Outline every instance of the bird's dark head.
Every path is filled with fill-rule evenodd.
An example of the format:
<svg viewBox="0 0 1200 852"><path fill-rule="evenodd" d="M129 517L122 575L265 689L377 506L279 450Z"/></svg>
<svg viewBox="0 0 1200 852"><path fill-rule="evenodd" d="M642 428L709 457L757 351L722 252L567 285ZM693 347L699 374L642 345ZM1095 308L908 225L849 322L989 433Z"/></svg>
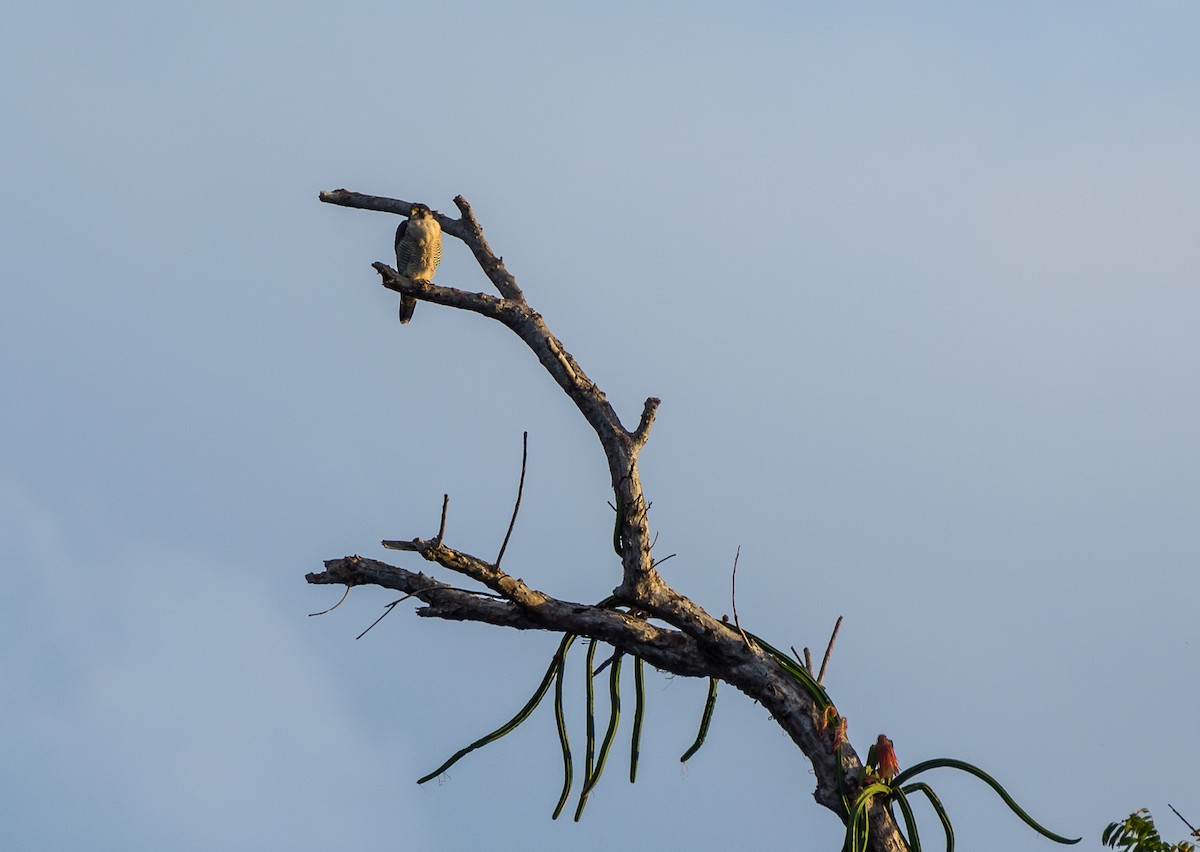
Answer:
<svg viewBox="0 0 1200 852"><path fill-rule="evenodd" d="M423 204L413 204L410 211L410 218L417 219L422 219L430 217L432 214L430 208Z"/></svg>

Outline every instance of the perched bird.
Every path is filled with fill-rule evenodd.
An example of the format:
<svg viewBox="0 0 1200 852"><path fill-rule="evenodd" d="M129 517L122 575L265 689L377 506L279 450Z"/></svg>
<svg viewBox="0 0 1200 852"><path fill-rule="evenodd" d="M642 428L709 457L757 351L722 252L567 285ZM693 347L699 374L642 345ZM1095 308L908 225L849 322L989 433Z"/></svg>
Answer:
<svg viewBox="0 0 1200 852"><path fill-rule="evenodd" d="M398 272L414 281L430 282L441 259L442 247L441 228L428 207L423 204L414 204L410 211L410 217L398 226L395 237L395 248ZM410 295L401 295L399 317L401 324L411 321L417 300Z"/></svg>

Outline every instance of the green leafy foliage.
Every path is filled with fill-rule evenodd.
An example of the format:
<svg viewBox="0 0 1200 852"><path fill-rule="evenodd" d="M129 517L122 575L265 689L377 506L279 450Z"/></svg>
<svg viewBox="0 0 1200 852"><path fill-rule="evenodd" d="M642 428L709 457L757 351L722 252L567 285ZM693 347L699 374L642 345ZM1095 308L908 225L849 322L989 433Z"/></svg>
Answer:
<svg viewBox="0 0 1200 852"><path fill-rule="evenodd" d="M1126 852L1195 852L1196 846L1191 843L1182 841L1170 845L1160 837L1148 808L1143 808L1134 812L1122 822L1109 824L1102 834L1102 843L1106 846Z"/></svg>

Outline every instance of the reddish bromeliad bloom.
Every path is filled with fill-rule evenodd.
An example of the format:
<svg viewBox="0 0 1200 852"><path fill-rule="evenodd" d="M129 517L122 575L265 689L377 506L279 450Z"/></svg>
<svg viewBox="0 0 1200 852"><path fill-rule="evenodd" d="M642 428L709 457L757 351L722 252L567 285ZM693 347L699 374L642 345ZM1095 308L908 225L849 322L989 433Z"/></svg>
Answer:
<svg viewBox="0 0 1200 852"><path fill-rule="evenodd" d="M818 725L818 731L822 736L832 729L832 743L831 750L835 751L845 742L847 722L845 718L840 716L833 705L829 705L824 710Z"/></svg>
<svg viewBox="0 0 1200 852"><path fill-rule="evenodd" d="M888 782L899 773L899 766L892 742L887 736L880 734L875 745L875 755L878 767L878 775L884 782Z"/></svg>
<svg viewBox="0 0 1200 852"><path fill-rule="evenodd" d="M837 716L837 727L835 728L832 748L836 751L846 740L847 724L847 720L843 717Z"/></svg>

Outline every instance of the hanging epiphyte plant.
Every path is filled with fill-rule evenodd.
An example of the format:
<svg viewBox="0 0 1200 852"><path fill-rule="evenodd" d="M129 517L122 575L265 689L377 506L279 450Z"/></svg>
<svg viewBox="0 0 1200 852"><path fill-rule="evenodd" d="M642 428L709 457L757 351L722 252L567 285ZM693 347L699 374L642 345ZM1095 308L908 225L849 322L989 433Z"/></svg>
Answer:
<svg viewBox="0 0 1200 852"><path fill-rule="evenodd" d="M900 771L891 740L881 734L869 752L861 786L849 811L844 852L864 852L869 836L868 810L875 797L882 797L891 812L893 805L899 807L905 828L906 841L912 852L921 852L921 843L915 818L908 797L916 793L924 795L938 817L945 835L947 852L953 852L955 840L952 825L945 809L938 797L927 783L910 781L917 775L936 768L952 768L971 774L988 784L1017 816L1041 835L1058 843L1069 845L1079 843L1083 838L1068 838L1054 833L1037 822L1024 811L997 781L977 766L954 758L941 758L924 761Z"/></svg>
<svg viewBox="0 0 1200 852"><path fill-rule="evenodd" d="M875 797L882 797L889 811L898 806L909 848L921 852L921 841L909 797L917 793L925 797L936 814L944 832L947 852L954 851L955 840L952 824L938 796L927 782L911 780L918 775L937 768L957 769L983 780L1020 819L1046 838L1062 844L1076 844L1083 838L1068 838L1052 832L1031 818L998 782L980 768L962 760L944 758L922 761L901 772L892 740L881 734L869 751L860 781L852 785L842 775L842 750L846 740L846 719L840 715L820 682L803 663L782 653L759 637L737 627L746 642L763 650L791 677L801 684L814 702L819 733L828 736L837 769L839 791L848 816L844 852L866 851L869 837L868 813ZM621 663L625 653L618 649L601 666L594 665L600 642L590 640L585 657L585 684L586 732L583 781L573 819L580 820L589 796L599 782L616 736L621 711L620 688ZM421 784L439 776L464 756L509 734L528 718L554 685L554 713L563 762L563 787L551 817L557 819L565 808L573 785L573 762L564 709L564 676L566 656L577 636L565 635L534 694L512 719L454 754L437 769L417 780ZM644 661L634 656L635 705L630 751L630 782L636 781L645 706ZM607 667L609 671L609 720L598 750L596 746L595 679ZM713 715L717 693L717 681L711 678L696 738L680 759L686 763L703 744ZM609 598L600 605L616 607L616 598ZM1111 833L1119 827L1115 825L1104 835L1107 844ZM1187 848L1171 852L1193 852Z"/></svg>
<svg viewBox="0 0 1200 852"><path fill-rule="evenodd" d="M576 821L580 819L589 796L601 777L616 736L621 710L620 677L624 652L617 650L601 667L594 664L600 642L591 641L585 656L585 680L586 734L583 781L574 817ZM417 780L420 785L438 777L466 755L507 735L526 721L554 685L554 713L563 762L563 788L552 815L555 820L560 816L570 796L574 773L574 765L564 710L564 676L566 655L577 637L567 634L562 640L537 689L517 714L501 726L458 751L436 769ZM640 740L645 708L644 661L636 656L633 665L635 690L634 717L630 748L630 783L635 782L640 754ZM605 667L609 668L609 721L600 746L596 751L595 695L594 680ZM687 761L704 742L715 701L716 680L711 681L698 736L680 760ZM611 598L602 605L613 606Z"/></svg>
<svg viewBox="0 0 1200 852"><path fill-rule="evenodd" d="M600 643L594 640L589 642L585 658L585 682L586 732L583 781L574 817L576 821L580 819L589 796L601 777L617 732L621 708L620 693L620 677L623 652L617 648L606 662L597 667L594 660ZM441 775L466 755L509 734L527 720L554 685L554 713L563 762L563 788L551 818L558 819L571 795L574 765L564 710L564 674L566 657L577 636L569 634L563 637L555 654L534 693L516 715L499 727L456 752L435 770L418 779L418 784L423 784ZM823 719L832 719L840 734L835 734L835 745L839 758L845 723L837 714L827 693L804 665L782 653L757 636L737 627L746 643L760 648L774 659L792 677L802 684L814 702ZM635 705L630 750L630 782L635 783L640 753L640 739L645 709L644 660L634 656ZM595 747L595 697L594 678L609 667L609 721L598 751ZM715 707L718 680L711 677L696 739L679 759L686 763L704 744ZM609 597L598 605L615 608L619 606L615 597Z"/></svg>
<svg viewBox="0 0 1200 852"><path fill-rule="evenodd" d="M580 819L589 796L601 777L616 736L620 715L620 678L624 653L618 649L600 668L594 664L600 642L590 641L585 657L585 682L586 734L583 781L574 817L576 821ZM568 735L564 705L564 676L566 655L577 637L567 634L561 641L557 651L535 692L517 714L503 725L458 751L434 771L418 779L419 784L438 777L464 756L511 733L527 719L541 702L554 684L554 709L557 733L562 753L564 781L561 794L552 815L557 820L569 799L572 786L574 764ZM640 738L645 708L644 664L640 657L634 660L635 697L633 729L630 752L630 782L635 782L640 752ZM609 670L609 720L600 748L596 749L595 697L594 680L606 666ZM711 710L708 710L696 742L688 752L689 756L702 744ZM603 605L613 605L611 599Z"/></svg>

